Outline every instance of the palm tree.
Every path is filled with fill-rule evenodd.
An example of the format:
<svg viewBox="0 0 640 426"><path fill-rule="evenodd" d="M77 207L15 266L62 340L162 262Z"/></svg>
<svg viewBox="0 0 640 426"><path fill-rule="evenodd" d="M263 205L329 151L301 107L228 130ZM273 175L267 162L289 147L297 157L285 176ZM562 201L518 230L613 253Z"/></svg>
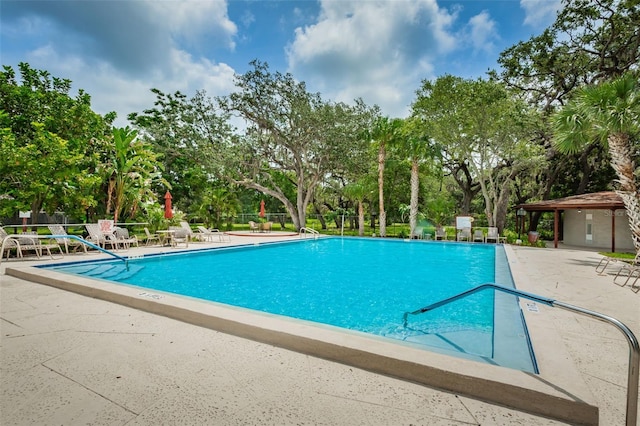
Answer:
<svg viewBox="0 0 640 426"><path fill-rule="evenodd" d="M379 211L380 237L386 237L386 211L384 205L384 173L386 158L386 150L389 145L393 145L397 140L399 136L399 131L402 121L401 119L390 119L387 117L381 117L376 122L370 136L372 142L377 143L378 151L378 181Z"/></svg>
<svg viewBox="0 0 640 426"><path fill-rule="evenodd" d="M364 236L364 201L367 196L369 192L367 189L366 185L361 182L354 182L349 184L344 187L344 193L347 197L356 201L358 208L358 222L359 236Z"/></svg>
<svg viewBox="0 0 640 426"><path fill-rule="evenodd" d="M156 159L156 155L147 144L137 138L137 131L128 128L113 128L113 137L114 145L105 168L108 181L107 215L113 209L114 220L116 223L124 210L126 203L130 205L132 212L143 201L153 197L152 186L156 182L168 187L170 186L161 176L162 165Z"/></svg>
<svg viewBox="0 0 640 426"><path fill-rule="evenodd" d="M640 86L637 76L632 73L628 73L618 79L595 86L580 89L573 100L554 116L555 132L555 144L559 151L566 153L580 152L585 146L595 141L605 144L608 148L611 158L611 164L617 175L619 184L617 191L625 205L636 251L640 251L640 199L638 177L636 169L640 131Z"/></svg>
<svg viewBox="0 0 640 426"><path fill-rule="evenodd" d="M411 191L409 215L410 231L410 239L416 237L416 231L418 214L419 188L419 172L420 166L426 159L433 158L439 155L438 148L433 141L427 135L425 131L425 124L416 119L410 119L405 121L405 125L403 129L403 142L398 146L405 156L409 158L411 169Z"/></svg>

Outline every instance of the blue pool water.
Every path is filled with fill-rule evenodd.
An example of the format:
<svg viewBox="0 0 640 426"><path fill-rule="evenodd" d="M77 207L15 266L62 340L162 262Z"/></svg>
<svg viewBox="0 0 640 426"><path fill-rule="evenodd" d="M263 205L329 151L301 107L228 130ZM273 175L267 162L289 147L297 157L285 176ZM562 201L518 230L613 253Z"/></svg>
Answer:
<svg viewBox="0 0 640 426"><path fill-rule="evenodd" d="M128 269L121 261L86 262L51 267L57 271L108 280L316 322L400 340L411 345L531 372L536 371L525 326L515 297L507 295L494 295L493 291L485 291L425 314L410 316L406 328L402 320L404 314L487 282L513 287L503 248L496 245L348 238L327 238L216 249L169 255L153 256L130 260Z"/></svg>

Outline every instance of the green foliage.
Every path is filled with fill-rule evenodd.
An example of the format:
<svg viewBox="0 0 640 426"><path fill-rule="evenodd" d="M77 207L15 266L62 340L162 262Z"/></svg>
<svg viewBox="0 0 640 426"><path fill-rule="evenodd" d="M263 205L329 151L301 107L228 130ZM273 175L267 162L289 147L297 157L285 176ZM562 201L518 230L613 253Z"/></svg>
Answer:
<svg viewBox="0 0 640 426"><path fill-rule="evenodd" d="M134 217L140 203L153 199L152 185L157 182L170 187L168 183L162 178L161 171L163 166L157 160L156 154L152 151L150 145L137 138L137 132L127 127L125 128L113 129L113 145L109 155L107 163L103 165L108 184L108 191L107 214L113 209L114 221L118 221L122 214L126 212L125 216Z"/></svg>
<svg viewBox="0 0 640 426"><path fill-rule="evenodd" d="M0 194L5 194L12 198L2 203L1 213L10 217L18 210L46 211L52 213L56 210L63 210L69 215L82 217L87 209L97 204L97 190L100 180L97 170L101 143L114 117L111 113L104 119L90 109L90 97L81 90L76 98L69 97L71 81L53 77L46 71L33 70L27 63L20 63L20 82L11 67L5 66L0 74L0 111L6 112L2 116L2 154L0 160Z"/></svg>
<svg viewBox="0 0 640 426"><path fill-rule="evenodd" d="M164 208L160 205L154 202L142 202L140 210L140 214L143 221L148 223L148 227L152 233L156 232L159 229L166 229L168 222L164 216Z"/></svg>
<svg viewBox="0 0 640 426"><path fill-rule="evenodd" d="M366 146L356 136L360 134L372 112L359 101L355 106L323 101L319 94L312 94L308 92L304 83L297 82L291 74L271 73L265 63L252 61L253 69L236 77L237 92L222 100L227 111L237 113L249 123L245 137L241 138L226 152L225 162L228 178L234 183L278 199L285 207L297 228L304 226L307 207L312 200L314 191L327 175L357 162L358 157L364 153ZM286 177L295 187L295 198L291 198L278 184L280 177Z"/></svg>

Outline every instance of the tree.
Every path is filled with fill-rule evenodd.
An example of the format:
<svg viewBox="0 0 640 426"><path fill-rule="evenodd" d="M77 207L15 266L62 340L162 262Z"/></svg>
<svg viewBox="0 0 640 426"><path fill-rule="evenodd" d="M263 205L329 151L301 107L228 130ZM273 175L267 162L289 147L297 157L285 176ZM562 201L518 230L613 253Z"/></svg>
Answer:
<svg viewBox="0 0 640 426"><path fill-rule="evenodd" d="M391 119L387 117L379 117L375 122L372 128L368 134L368 136L372 143L377 146L378 154L377 153L378 163L378 191L379 213L379 233L380 237L386 237L386 212L384 200L384 179L385 165L387 154L387 148L391 145L396 144L399 140L402 120L398 119Z"/></svg>
<svg viewBox="0 0 640 426"><path fill-rule="evenodd" d="M171 187L161 176L162 165L157 162L156 155L145 142L137 138L137 131L127 127L113 129L113 145L108 161L105 165L105 173L108 181L107 202L107 215L113 209L114 221L117 222L127 207L129 212L132 216L140 204L153 198L152 186L153 182L160 182L168 187Z"/></svg>
<svg viewBox="0 0 640 426"><path fill-rule="evenodd" d="M443 76L434 83L424 82L413 108L415 116L429 123L433 131L433 137L442 148L445 164L461 187L465 196L462 213L467 214L476 181L484 200L484 209L489 226L496 226L501 233L506 219L507 207L515 177L530 165L540 160L540 152L527 138L528 112L523 103L517 101L498 83L480 79L473 81L451 76ZM458 170L463 170L465 179L458 178Z"/></svg>
<svg viewBox="0 0 640 426"><path fill-rule="evenodd" d="M230 227L234 216L239 210L239 202L236 194L230 189L222 187L207 189L199 208L199 214L204 220L206 226L221 229L223 228L223 221L226 219Z"/></svg>
<svg viewBox="0 0 640 426"><path fill-rule="evenodd" d="M356 201L357 205L358 219L358 235L363 237L364 233L364 201L369 194L367 188L365 184L361 182L356 182L348 184L344 188L344 192L347 197L351 199Z"/></svg>
<svg viewBox="0 0 640 426"><path fill-rule="evenodd" d="M295 81L292 75L270 72L266 63L252 61L253 69L235 78L238 91L221 100L226 111L240 115L248 125L244 136L228 149L225 164L226 177L236 184L262 192L279 200L285 207L297 229L305 226L307 208L313 197L314 190L332 170L339 169L341 162L347 162L364 151L363 143L355 136L361 133L371 112L360 102L353 106L323 101L319 94L308 93L305 83ZM290 199L278 183L283 176L297 189L295 199Z"/></svg>
<svg viewBox="0 0 640 426"><path fill-rule="evenodd" d="M81 90L75 98L70 97L71 81L53 77L47 71L34 70L26 63L20 63L20 82L11 67L5 66L0 74L0 110L5 112L1 126L4 130L2 149L4 154L0 160L0 193L9 194L13 198L3 203L3 214L12 215L18 210L33 209L33 221L37 218L36 214L43 210L52 213L57 210L62 210L69 215L82 216L88 208L97 205L95 194L100 181L97 168L106 137L115 114L107 114L104 118L91 110L90 96Z"/></svg>
<svg viewBox="0 0 640 426"><path fill-rule="evenodd" d="M151 89L156 96L155 106L140 113L131 113L128 118L150 144L163 163L163 178L171 184L173 197L176 203L182 210L197 214L201 205L205 205L212 187L226 187L220 176L224 175L222 153L231 139L232 129L228 121L230 116L219 108L216 102L208 97L204 91L198 91L191 99L179 91L169 95L158 89ZM154 190L161 195L165 194L160 186Z"/></svg>
<svg viewBox="0 0 640 426"><path fill-rule="evenodd" d="M573 90L582 86L599 82L621 75L631 69L637 69L640 61L640 33L637 29L640 21L640 3L636 0L563 0L561 9L554 23L541 34L511 47L502 52L498 61L502 67L500 78L509 86L522 90L545 111L551 111L554 104L563 104Z"/></svg>
<svg viewBox="0 0 640 426"><path fill-rule="evenodd" d="M595 141L607 145L611 158L611 164L618 177L618 192L625 205L636 251L640 251L640 188L638 180L640 175L637 168L638 152L640 144L640 85L636 74L628 73L613 81L583 88L576 95L574 99L554 116L555 132L555 145L561 152L572 153L579 151Z"/></svg>
<svg viewBox="0 0 640 426"><path fill-rule="evenodd" d="M411 197L409 213L410 231L410 238L414 238L417 225L419 197L420 179L420 165L426 160L436 160L431 164L435 164L440 155L440 148L429 135L427 124L415 119L405 120L403 128L403 139L398 148L409 159L411 171Z"/></svg>
<svg viewBox="0 0 640 426"><path fill-rule="evenodd" d="M519 91L525 99L542 112L542 118L537 130L533 134L537 143L546 150L546 160L536 174L532 173L527 182L535 182L535 191L522 191L520 202L526 202L529 198L546 199L602 190L602 185L612 173L607 156L601 145L593 144L572 155L560 154L552 142L553 131L549 118L555 109L565 104L572 96L572 92L586 85L595 84L621 75L628 70L637 70L640 63L640 33L637 26L640 21L640 3L636 0L563 0L561 8L554 23L542 33L507 49L499 56L500 72L493 75L510 88ZM534 213L532 220L534 228L539 214Z"/></svg>

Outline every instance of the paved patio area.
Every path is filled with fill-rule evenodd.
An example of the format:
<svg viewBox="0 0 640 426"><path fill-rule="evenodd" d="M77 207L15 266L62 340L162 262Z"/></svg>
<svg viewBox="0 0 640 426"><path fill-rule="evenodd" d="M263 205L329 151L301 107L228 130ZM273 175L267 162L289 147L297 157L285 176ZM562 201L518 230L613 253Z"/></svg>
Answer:
<svg viewBox="0 0 640 426"><path fill-rule="evenodd" d="M5 266L34 265L39 261L8 261L0 265L0 425L54 424L135 425L177 424L264 425L308 424L313 425L558 425L562 423L464 397L188 324L103 301L4 275ZM510 264L517 288L617 317L640 336L640 294L612 283L617 266L613 266L603 275L596 275L595 266L601 258L597 253L570 249L539 249L507 246ZM600 425L624 425L628 347L621 333L609 325L560 310L539 306L531 315L545 316L536 328L554 328L565 347L559 353L572 359L600 409ZM264 241L260 236L232 237L232 244L251 244ZM160 248L131 249L127 254L149 253ZM99 258L98 254L66 256L70 259Z"/></svg>

